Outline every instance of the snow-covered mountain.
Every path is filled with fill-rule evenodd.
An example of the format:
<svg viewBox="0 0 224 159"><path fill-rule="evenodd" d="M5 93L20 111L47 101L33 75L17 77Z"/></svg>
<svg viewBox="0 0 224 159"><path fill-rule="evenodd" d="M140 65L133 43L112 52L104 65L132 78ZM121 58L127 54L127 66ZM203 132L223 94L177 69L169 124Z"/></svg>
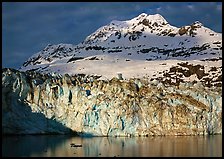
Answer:
<svg viewBox="0 0 224 159"><path fill-rule="evenodd" d="M199 22L195 22L188 26L184 26L180 28L172 26L160 15L148 15L143 13L137 17L126 21L113 21L107 25L100 28L90 35L81 43L77 45L67 44L49 45L41 51L35 54L26 61L20 69L20 71L8 68L2 69L2 110L3 114L2 121L3 134L56 134L74 133L79 135L104 136L134 136L163 135L205 135L222 134L222 34L213 31L205 27Z"/></svg>
<svg viewBox="0 0 224 159"><path fill-rule="evenodd" d="M184 26L179 28L171 25L159 14L149 15L143 13L131 20L121 21L114 20L107 25L103 26L90 35L81 43L77 45L67 44L49 45L41 51L35 54L26 61L20 69L21 71L32 70L45 73L74 74L80 73L89 74L95 74L100 75L104 78L111 78L115 76L119 73L122 73L124 78L139 77L159 77L171 68L174 67L182 67L182 70L190 69L190 66L194 67L196 65L204 66L205 73L208 73L212 67L216 67L216 69L221 75L222 51L222 33L217 33L206 27L201 23L197 21L187 26ZM184 60L187 64L181 64Z"/></svg>

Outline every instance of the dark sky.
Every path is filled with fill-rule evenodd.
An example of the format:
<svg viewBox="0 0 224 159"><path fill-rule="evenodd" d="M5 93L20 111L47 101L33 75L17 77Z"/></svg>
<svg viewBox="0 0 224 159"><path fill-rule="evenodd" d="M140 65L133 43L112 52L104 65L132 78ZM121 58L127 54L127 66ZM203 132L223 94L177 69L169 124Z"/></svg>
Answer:
<svg viewBox="0 0 224 159"><path fill-rule="evenodd" d="M133 18L144 12L148 14L160 14L172 25L179 27L186 25L189 25L195 21L199 21L206 27L208 27L217 32L222 32L222 2L2 2L2 63L3 67L18 68L33 54L38 52L44 48L49 44L57 44L62 43L73 44L77 44L83 41L88 35L92 33L100 27L109 23L113 20L128 20Z"/></svg>

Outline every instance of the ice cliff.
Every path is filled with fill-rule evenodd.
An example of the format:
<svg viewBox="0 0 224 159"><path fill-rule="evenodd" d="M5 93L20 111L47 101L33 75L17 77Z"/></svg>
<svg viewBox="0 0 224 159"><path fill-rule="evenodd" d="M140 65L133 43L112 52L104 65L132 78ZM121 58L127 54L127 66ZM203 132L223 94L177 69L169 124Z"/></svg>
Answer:
<svg viewBox="0 0 224 159"><path fill-rule="evenodd" d="M206 87L200 82L187 82L176 85L168 83L164 83L158 80L149 81L142 78L138 79L136 78L125 80L114 78L107 80L102 80L95 76L89 76L82 74L72 76L67 74L63 75L40 74L36 72L22 72L12 69L2 69L2 128L3 134L48 134L56 133L62 134L75 133L79 135L94 136L137 136L160 135L197 135L218 134L222 134L222 90L220 86L214 87Z"/></svg>

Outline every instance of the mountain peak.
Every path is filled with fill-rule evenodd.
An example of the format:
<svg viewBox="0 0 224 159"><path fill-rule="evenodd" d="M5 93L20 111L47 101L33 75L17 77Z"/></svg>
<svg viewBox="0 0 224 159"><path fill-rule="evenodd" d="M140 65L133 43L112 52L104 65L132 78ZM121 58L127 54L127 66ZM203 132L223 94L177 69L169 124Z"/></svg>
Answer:
<svg viewBox="0 0 224 159"><path fill-rule="evenodd" d="M141 21L146 20L153 23L155 22L163 24L162 23L168 24L166 23L168 23L162 15L158 14L154 14L150 15L149 13L149 15L145 13L141 13L141 14L137 16L138 17L131 19L134 20Z"/></svg>
<svg viewBox="0 0 224 159"><path fill-rule="evenodd" d="M195 22L191 24L198 27L200 27L204 25L200 22L198 21L195 21Z"/></svg>
<svg viewBox="0 0 224 159"><path fill-rule="evenodd" d="M141 14L136 17L138 18L145 17L149 16L145 13L141 13Z"/></svg>
<svg viewBox="0 0 224 159"><path fill-rule="evenodd" d="M63 73L64 72L74 73L86 71L81 68L75 67L77 62L89 63L85 61L95 61L104 63L106 61L110 63L110 60L114 61L116 55L116 59L125 59L125 64L127 60L129 65L131 60L155 61L158 60L187 60L222 59L222 34L219 34L205 27L198 21L186 26L179 28L171 25L159 14L150 15L142 12L141 14L131 19L122 21L116 20L111 21L111 23L101 27L91 34L81 43L76 46L70 45L69 44L49 45L44 49L31 57L23 65L22 70L38 69L47 72L55 71ZM68 72L67 67L73 70ZM101 68L100 64L98 68Z"/></svg>

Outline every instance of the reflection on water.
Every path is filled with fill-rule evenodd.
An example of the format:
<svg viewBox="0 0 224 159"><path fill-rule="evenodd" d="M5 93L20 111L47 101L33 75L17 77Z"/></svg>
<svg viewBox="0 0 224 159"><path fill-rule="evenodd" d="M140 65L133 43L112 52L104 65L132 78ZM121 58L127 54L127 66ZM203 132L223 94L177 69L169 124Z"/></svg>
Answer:
<svg viewBox="0 0 224 159"><path fill-rule="evenodd" d="M74 156L87 157L107 156L111 157L116 156L138 157L149 156L158 156L156 157L165 156L193 156L222 157L222 135L208 136L179 136L157 137L134 137L130 138L126 137L99 137L85 138L69 136L57 135L52 135L34 136L28 135L26 136L3 136L2 143L2 156L15 156L13 157L22 156L65 156L70 157ZM71 147L70 143L81 144L83 147Z"/></svg>

